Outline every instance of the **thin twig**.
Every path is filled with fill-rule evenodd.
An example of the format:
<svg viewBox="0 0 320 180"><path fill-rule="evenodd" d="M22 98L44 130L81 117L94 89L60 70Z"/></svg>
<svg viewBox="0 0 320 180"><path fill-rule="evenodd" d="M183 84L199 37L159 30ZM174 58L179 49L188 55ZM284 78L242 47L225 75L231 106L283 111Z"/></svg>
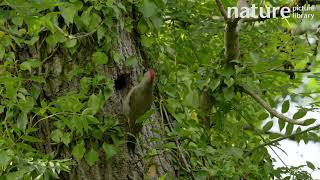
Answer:
<svg viewBox="0 0 320 180"><path fill-rule="evenodd" d="M271 145L268 145L268 146L278 158L279 160L280 158L280 160L284 165L287 169L288 167L287 165L284 161L273 148ZM262 139L262 141L265 143L267 143L264 137L260 134L257 135Z"/></svg>
<svg viewBox="0 0 320 180"><path fill-rule="evenodd" d="M254 148L249 152L247 153L250 154L254 151L262 147L271 145L280 141L291 138L295 136L296 136L306 133L310 131L315 130L319 128L320 128L320 124L315 126L314 126L307 129L303 131L300 131L300 132L289 135L284 136L276 139L269 142L264 143L259 145Z"/></svg>
<svg viewBox="0 0 320 180"><path fill-rule="evenodd" d="M271 71L275 71L289 73L307 73L311 72L311 70L306 68L302 69L274 69Z"/></svg>
<svg viewBox="0 0 320 180"><path fill-rule="evenodd" d="M86 33L78 33L74 35L70 34L67 33L62 30L59 26L55 25L54 25L56 29L60 32L66 37L70 39L77 39L89 36L96 32L103 23L103 21L101 22L100 23L96 28L95 27L93 31Z"/></svg>
<svg viewBox="0 0 320 180"><path fill-rule="evenodd" d="M70 35L63 31L59 26L54 24L54 27L66 37L70 39L75 39L77 38L73 35Z"/></svg>
<svg viewBox="0 0 320 180"><path fill-rule="evenodd" d="M305 34L305 35L307 43L308 43L308 46L311 46L311 44L309 40L308 33Z"/></svg>
<svg viewBox="0 0 320 180"><path fill-rule="evenodd" d="M240 115L250 126L253 132L254 132L261 138L264 143L266 143L266 140L265 139L257 129L252 125L251 126L248 119L247 121L247 119L242 113L236 106L233 106L234 108ZM272 145L268 145L269 147L275 154L286 167L287 169L288 167L286 163L285 163L273 148ZM280 147L275 146L278 148Z"/></svg>
<svg viewBox="0 0 320 180"><path fill-rule="evenodd" d="M54 49L50 55L41 61L42 64L52 57L55 53L57 50L59 46L58 44Z"/></svg>
<svg viewBox="0 0 320 180"><path fill-rule="evenodd" d="M64 114L67 115L81 115L76 113L62 112L57 112L59 113L52 114L43 118L39 119L32 127L33 128L39 123L44 120L48 119L55 116Z"/></svg>
<svg viewBox="0 0 320 180"><path fill-rule="evenodd" d="M271 114L276 117L280 119L284 120L290 123L304 126L304 122L299 121L299 122L284 115L280 113L275 110L265 101L257 94L250 90L244 86L239 86L243 92L249 95L265 109Z"/></svg>
<svg viewBox="0 0 320 180"><path fill-rule="evenodd" d="M227 14L221 1L220 0L216 0L216 3L220 12L223 17L225 21L229 21L228 20Z"/></svg>
<svg viewBox="0 0 320 180"><path fill-rule="evenodd" d="M180 144L177 138L175 136L174 140L175 138L175 143L180 154L183 162L188 173L195 179L195 178L186 159L182 150L180 146ZM166 109L163 105L159 108L162 108L165 116L168 122L170 130L173 131L173 128L170 121L170 118ZM160 102L162 99L162 97L159 93L160 97Z"/></svg>

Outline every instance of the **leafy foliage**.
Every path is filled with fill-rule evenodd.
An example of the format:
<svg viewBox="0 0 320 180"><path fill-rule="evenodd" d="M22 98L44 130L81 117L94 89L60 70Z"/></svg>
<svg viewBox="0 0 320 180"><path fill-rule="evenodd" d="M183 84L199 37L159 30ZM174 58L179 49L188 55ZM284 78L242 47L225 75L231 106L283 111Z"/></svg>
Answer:
<svg viewBox="0 0 320 180"><path fill-rule="evenodd" d="M49 0L45 1L23 0L6 0L0 2L0 140L0 176L8 179L37 178L57 178L61 171L70 171L72 164L84 160L90 167L102 160L98 148L102 147L105 161L117 155L123 142L124 133L119 124L118 117L113 114L103 114L102 110L114 92L113 81L103 73L102 66L120 66L126 57L125 66L130 69L137 67L141 64L139 56L123 57L119 49L115 48L124 35L118 32L130 32L138 39L137 48L150 60L150 64L157 69L159 76L157 86L161 95L156 102L161 114L162 122L168 122L171 126L162 125L166 140L162 146L150 152L148 156L154 156L160 149L173 153L178 176L184 179L191 177L198 179L216 178L251 179L289 178L293 176L298 179L310 179L310 175L301 168L305 166L275 168L272 164L273 160L265 147L257 148L261 144L282 136L301 132L302 129L281 119L277 121L254 101L239 90L238 85L245 85L254 90L274 108L281 106L281 113L291 112L295 104L298 109L292 119L303 119L309 112L317 112L320 100L314 89L319 89L319 73L302 74L295 73L295 78L279 71L272 71L289 63L297 69L303 69L307 63L312 62L311 72L317 72L319 68L319 56L314 53L316 44L307 40L320 40L314 33L307 39L303 36L293 36L286 30L301 23L295 18L269 20L262 23L247 23L242 26L240 39L241 49L241 58L235 61L236 66L232 67L224 65L224 22L215 20L211 17L220 15L214 1L166 0L113 1L83 0ZM308 132L295 137L297 142L319 139L318 133ZM50 144L69 152L70 156L63 156L40 146ZM285 133L278 136L266 133L275 128L278 123L280 133L285 127ZM279 6L287 1L265 1L270 5ZM225 6L235 6L236 0L223 1ZM305 125L315 124L316 119L307 119ZM306 162L306 166L313 170L317 168L310 162ZM301 100L308 97L310 103L300 105ZM139 122L145 122L146 117L142 117ZM58 52L64 57L54 56ZM53 125L49 129L45 129L49 124ZM60 92L65 88L71 91ZM245 129L248 125L253 131ZM73 87L77 82L80 87Z"/></svg>

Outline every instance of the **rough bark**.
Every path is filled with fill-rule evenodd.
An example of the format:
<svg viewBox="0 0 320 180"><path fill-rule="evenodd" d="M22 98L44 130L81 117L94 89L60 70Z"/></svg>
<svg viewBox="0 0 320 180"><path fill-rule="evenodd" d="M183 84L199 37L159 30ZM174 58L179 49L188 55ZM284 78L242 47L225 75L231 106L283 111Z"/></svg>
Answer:
<svg viewBox="0 0 320 180"><path fill-rule="evenodd" d="M153 128L161 132L159 111L156 111L152 118L151 123L146 123L143 128L137 151L138 156L130 157L125 142L121 147L119 153L110 160L105 159L102 147L99 150L100 161L94 166L87 165L84 160L78 162L73 166L70 174L65 173L63 179L77 179L104 180L117 179L121 180L128 179L142 179L146 177L153 178L166 174L174 177L174 170L169 155L161 152L159 155L146 159L145 156L150 149L156 147L160 144L149 140L151 137L161 139L161 134L154 133ZM46 74L46 83L40 87L42 91L40 99L45 99L50 102L59 96L64 95L68 92L73 91L78 91L80 86L79 83L80 78L75 78L70 81L66 81L66 73L76 66L83 66L91 60L90 58L94 50L94 38L87 37L81 40L81 46L77 51L74 56L70 56L66 50L60 47L50 49L39 41L34 49L22 49L18 55L19 59L24 59L27 57L42 57L40 58L48 57L41 68L35 73ZM120 64L106 65L97 67L96 71L103 74L115 81L120 77L124 79L121 89L114 89L114 93L108 100L99 116L108 115L119 119L124 132L126 132L127 126L127 122L123 115L122 108L122 101L132 86L137 83L138 76L146 69L144 61L146 60L141 53L141 47L137 46L137 38L135 34L118 28L117 32L119 39L112 44L116 44L113 50L118 51L121 56L121 60ZM63 145L53 144L50 138L50 133L53 129L52 121L49 119L38 124L41 130L38 135L46 142L43 144L38 144L37 148L46 153L55 152L56 157L63 158L68 158L72 157L71 150ZM130 56L135 56L140 60L138 67L131 69L126 68L123 64ZM90 140L86 141L86 148L90 149ZM100 141L102 146L103 140Z"/></svg>

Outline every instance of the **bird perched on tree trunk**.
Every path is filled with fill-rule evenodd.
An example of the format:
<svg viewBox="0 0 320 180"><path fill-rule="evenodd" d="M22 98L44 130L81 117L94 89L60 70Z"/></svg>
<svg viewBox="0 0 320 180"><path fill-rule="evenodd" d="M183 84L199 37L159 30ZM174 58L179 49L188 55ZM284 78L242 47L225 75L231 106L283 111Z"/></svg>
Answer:
<svg viewBox="0 0 320 180"><path fill-rule="evenodd" d="M134 154L135 148L135 136L137 136L142 129L142 123L135 121L142 115L151 108L151 105L153 101L153 89L155 78L155 72L153 69L149 69L144 75L144 76L140 83L132 88L127 95L124 101L123 106L124 115L127 117L128 122L129 132L132 134L128 136L128 141L127 145L129 153Z"/></svg>

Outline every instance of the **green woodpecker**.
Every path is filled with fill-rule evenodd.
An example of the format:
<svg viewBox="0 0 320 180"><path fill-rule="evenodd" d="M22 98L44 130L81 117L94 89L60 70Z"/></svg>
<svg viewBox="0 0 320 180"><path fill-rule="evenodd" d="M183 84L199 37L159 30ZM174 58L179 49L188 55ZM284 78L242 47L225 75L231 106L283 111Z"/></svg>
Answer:
<svg viewBox="0 0 320 180"><path fill-rule="evenodd" d="M152 107L151 106L151 105L153 101L153 89L155 78L155 72L153 69L149 69L145 74L143 78L140 83L132 88L127 95L124 101L123 106L124 115L127 117L128 123L129 131L132 135L128 135L128 142L127 144L129 153L134 154L135 146L135 141L136 143L135 137L138 135L142 128L142 123L137 123L136 120Z"/></svg>

